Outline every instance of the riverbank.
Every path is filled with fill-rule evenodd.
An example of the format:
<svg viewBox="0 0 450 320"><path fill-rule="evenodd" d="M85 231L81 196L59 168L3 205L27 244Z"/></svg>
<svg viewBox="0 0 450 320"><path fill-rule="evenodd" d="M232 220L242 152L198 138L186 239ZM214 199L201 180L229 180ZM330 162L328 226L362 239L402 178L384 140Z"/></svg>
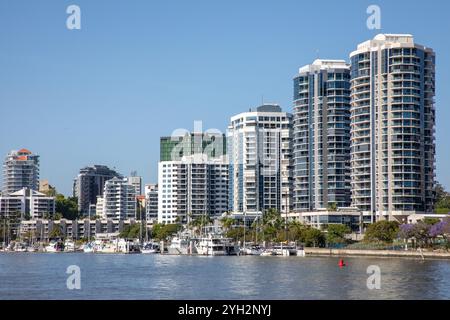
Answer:
<svg viewBox="0 0 450 320"><path fill-rule="evenodd" d="M450 259L450 252L438 252L422 251L422 252L414 250L407 251L397 250L368 250L346 249L340 249L318 248L305 248L305 254L308 256L363 256L386 257L402 257L417 258L421 259L426 258Z"/></svg>

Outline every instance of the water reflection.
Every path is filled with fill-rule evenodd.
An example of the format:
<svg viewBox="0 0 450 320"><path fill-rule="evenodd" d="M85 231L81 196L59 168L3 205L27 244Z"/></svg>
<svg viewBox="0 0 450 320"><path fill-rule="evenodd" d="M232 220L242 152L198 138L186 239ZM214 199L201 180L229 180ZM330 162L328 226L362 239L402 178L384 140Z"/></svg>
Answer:
<svg viewBox="0 0 450 320"><path fill-rule="evenodd" d="M202 257L147 255L100 255L78 254L0 254L0 299L450 299L450 261L385 258L346 258L347 267L338 268L338 257ZM82 273L82 290L67 290L66 285L66 267L73 264L79 265ZM369 275L366 271L369 265L378 265L381 271L381 290L369 290L365 284Z"/></svg>

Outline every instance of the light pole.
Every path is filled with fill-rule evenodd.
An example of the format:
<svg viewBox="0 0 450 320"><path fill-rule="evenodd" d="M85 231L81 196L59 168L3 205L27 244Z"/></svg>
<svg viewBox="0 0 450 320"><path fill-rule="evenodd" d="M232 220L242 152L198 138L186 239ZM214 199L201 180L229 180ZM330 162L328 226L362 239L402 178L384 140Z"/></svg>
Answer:
<svg viewBox="0 0 450 320"><path fill-rule="evenodd" d="M285 238L287 242L288 240L288 230L287 226L288 214L288 188L286 188L285 195ZM283 176L288 178L287 172L283 172ZM283 182L282 183L283 185ZM288 183L287 184L288 186Z"/></svg>

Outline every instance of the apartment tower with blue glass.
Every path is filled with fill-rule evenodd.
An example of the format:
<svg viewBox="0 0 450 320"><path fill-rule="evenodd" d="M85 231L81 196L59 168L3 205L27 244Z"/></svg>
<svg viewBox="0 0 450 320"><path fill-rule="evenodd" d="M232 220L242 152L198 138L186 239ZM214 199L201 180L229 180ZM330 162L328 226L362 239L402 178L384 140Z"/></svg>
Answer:
<svg viewBox="0 0 450 320"><path fill-rule="evenodd" d="M350 54L351 66L351 168L352 204L371 216L371 220L387 219L403 221L408 214L433 212L433 191L435 180L435 110L434 102L435 90L435 54L433 50L414 42L413 36L405 34L379 34L371 40L362 43Z"/></svg>
<svg viewBox="0 0 450 320"><path fill-rule="evenodd" d="M350 175L350 66L343 60L318 60L299 69L299 73L294 79L294 111L293 134L294 174L294 203L295 211L307 211L335 207L350 207Z"/></svg>
<svg viewBox="0 0 450 320"><path fill-rule="evenodd" d="M282 111L280 106L273 104L265 104L247 112L241 113L232 117L228 128L227 139L227 146L229 166L229 210L234 213L253 214L261 214L270 209L274 209L284 214L290 211L292 207L292 143L292 114Z"/></svg>

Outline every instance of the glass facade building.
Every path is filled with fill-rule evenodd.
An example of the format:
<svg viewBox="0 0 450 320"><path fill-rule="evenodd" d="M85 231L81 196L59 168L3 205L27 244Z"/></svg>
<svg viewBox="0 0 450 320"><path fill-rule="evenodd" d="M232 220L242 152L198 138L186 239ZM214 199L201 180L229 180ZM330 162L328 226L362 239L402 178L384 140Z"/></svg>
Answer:
<svg viewBox="0 0 450 320"><path fill-rule="evenodd" d="M369 212L374 220L381 217L391 219L396 216L403 216L414 213L433 212L433 191L435 179L435 108L434 104L435 86L435 54L432 49L416 44L411 35L400 35L380 34L373 39L360 44L355 51L350 54L351 62L351 169L352 203L364 212Z"/></svg>
<svg viewBox="0 0 450 320"><path fill-rule="evenodd" d="M205 133L188 133L181 135L177 135L162 137L160 139L160 161L176 161L180 160L184 157L196 154L205 154L209 159L219 158L224 155L226 155L226 138L225 134L213 133L203 132Z"/></svg>
<svg viewBox="0 0 450 320"><path fill-rule="evenodd" d="M294 170L294 206L296 211L305 211L326 208L334 203L337 207L350 207L350 67L345 61L337 60L316 60L312 64L300 68L299 73L294 79L294 105L293 138Z"/></svg>

